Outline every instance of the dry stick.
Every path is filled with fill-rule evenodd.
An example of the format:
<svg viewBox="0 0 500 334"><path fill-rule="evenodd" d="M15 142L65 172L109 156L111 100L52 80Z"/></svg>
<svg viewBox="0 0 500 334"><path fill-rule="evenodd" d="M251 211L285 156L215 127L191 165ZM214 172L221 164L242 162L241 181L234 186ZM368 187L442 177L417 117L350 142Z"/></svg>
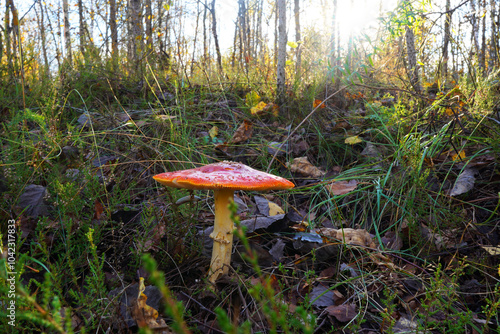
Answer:
<svg viewBox="0 0 500 334"><path fill-rule="evenodd" d="M269 173L269 171L273 162L283 146L296 131L323 105L328 100L346 88L348 86L343 86L335 92L330 95L312 110L295 128L290 132L286 138L276 150L267 168L266 172Z"/></svg>

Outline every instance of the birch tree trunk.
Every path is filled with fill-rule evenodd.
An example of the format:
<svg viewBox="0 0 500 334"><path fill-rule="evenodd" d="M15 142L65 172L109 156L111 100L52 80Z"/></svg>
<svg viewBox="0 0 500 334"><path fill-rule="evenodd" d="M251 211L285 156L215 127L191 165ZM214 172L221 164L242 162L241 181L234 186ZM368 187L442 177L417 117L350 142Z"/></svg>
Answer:
<svg viewBox="0 0 500 334"><path fill-rule="evenodd" d="M277 71L277 102L279 106L284 105L285 101L285 92L286 94L285 86L286 74L285 70L286 60L286 47L287 43L286 22L286 0L277 0L277 13L279 22L278 27L278 48Z"/></svg>
<svg viewBox="0 0 500 334"><path fill-rule="evenodd" d="M71 65L72 64L72 60L71 39L70 28L69 15L69 11L68 0L62 0L63 4L63 9L64 31L64 37L65 41L66 57Z"/></svg>
<svg viewBox="0 0 500 334"><path fill-rule="evenodd" d="M476 8L476 4L475 0L470 0L470 5L472 13L471 15L472 33L472 40L474 48L474 51L471 51L477 55L475 56L479 56L480 49L479 48L479 26L477 20Z"/></svg>
<svg viewBox="0 0 500 334"><path fill-rule="evenodd" d="M486 18L487 16L485 15L486 11L486 0L481 0L481 21L482 25L481 30L482 30L481 35L481 49L479 61L480 66L484 71L485 67L486 63L485 64L486 56L486 47L487 43L486 36Z"/></svg>
<svg viewBox="0 0 500 334"><path fill-rule="evenodd" d="M443 49L442 72L442 76L445 81L446 81L448 74L448 58L449 60L448 52L450 36L450 28L452 16L452 13L448 11L450 11L450 0L446 0L446 13L444 25L444 32Z"/></svg>
<svg viewBox="0 0 500 334"><path fill-rule="evenodd" d="M207 22L206 24L207 16L207 10L208 6L207 4L207 0L205 0L204 3L203 23L203 54L204 66L207 62L208 58L208 52L207 33Z"/></svg>
<svg viewBox="0 0 500 334"><path fill-rule="evenodd" d="M336 50L336 46L339 42L336 37L337 29L338 29L337 24L337 10L338 6L337 4L337 0L333 0L333 8L332 25L333 30L332 28L331 46L332 44L331 50L330 65L332 68L336 66L337 58ZM332 78L335 74L333 70L332 69L332 74L331 72Z"/></svg>
<svg viewBox="0 0 500 334"><path fill-rule="evenodd" d="M300 77L301 63L301 46L302 44L301 39L300 18L300 0L294 0L294 5L295 27L295 38L298 45L296 49L296 79Z"/></svg>
<svg viewBox="0 0 500 334"><path fill-rule="evenodd" d="M410 77L410 82L415 92L420 93L419 77L417 63L415 46L414 37L414 32L410 27L406 26L405 29L406 31L405 36L407 48L408 69L409 79Z"/></svg>

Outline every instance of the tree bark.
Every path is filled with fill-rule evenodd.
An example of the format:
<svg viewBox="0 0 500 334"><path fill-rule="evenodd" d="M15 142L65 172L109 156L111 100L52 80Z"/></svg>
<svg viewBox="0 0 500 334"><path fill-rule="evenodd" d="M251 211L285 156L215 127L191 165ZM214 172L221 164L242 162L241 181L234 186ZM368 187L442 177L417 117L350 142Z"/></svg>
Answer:
<svg viewBox="0 0 500 334"><path fill-rule="evenodd" d="M485 69L486 47L487 42L486 39L486 15L481 15L481 45L481 49L479 55L479 64L480 68L484 70ZM481 13L485 13L486 9L486 0L481 0L480 4L478 4L481 10Z"/></svg>
<svg viewBox="0 0 500 334"><path fill-rule="evenodd" d="M220 50L217 32L217 22L215 10L215 1L217 0L212 0L211 6L212 24L212 31L214 39L215 49L216 49L217 61L219 71L222 75L223 72L222 63L222 58Z"/></svg>
<svg viewBox="0 0 500 334"><path fill-rule="evenodd" d="M300 18L300 0L294 0L294 5L295 27L295 35L296 43L298 43L296 50L296 79L300 77L301 63L301 47L302 43L301 39Z"/></svg>
<svg viewBox="0 0 500 334"><path fill-rule="evenodd" d="M139 61L142 55L143 50L142 29L142 17L141 0L129 0L129 39L130 37L129 44L129 58L134 65L136 71L139 69Z"/></svg>
<svg viewBox="0 0 500 334"><path fill-rule="evenodd" d="M42 1L39 2L40 12L40 33L41 43L40 47L42 51L42 54L44 62L44 76L48 77L50 72L49 69L49 65L47 53L46 33L45 29L44 10L42 6ZM2 54L0 49L0 55Z"/></svg>
<svg viewBox="0 0 500 334"><path fill-rule="evenodd" d="M83 55L85 52L85 23L83 9L83 5L82 0L78 0L78 6L79 26L79 36L80 46L79 44L80 51Z"/></svg>
<svg viewBox="0 0 500 334"><path fill-rule="evenodd" d="M69 15L69 11L68 0L63 0L63 9L64 31L64 37L65 41L66 57L71 65L72 63L72 58L71 41L70 26Z"/></svg>
<svg viewBox="0 0 500 334"><path fill-rule="evenodd" d="M408 70L410 82L415 92L420 93L419 77L416 56L415 44L414 39L414 34L413 30L409 27L405 26L406 31L405 36L407 48Z"/></svg>
<svg viewBox="0 0 500 334"><path fill-rule="evenodd" d="M332 46L331 51L330 64L331 68L333 68L337 65L336 63L337 61L336 46L339 42L336 37L337 29L338 29L337 22L337 8L338 10L337 0L333 0L333 6L332 27L332 31L331 44ZM331 72L332 78L335 74L333 70L332 69L332 74Z"/></svg>
<svg viewBox="0 0 500 334"><path fill-rule="evenodd" d="M443 49L442 72L442 76L445 81L446 81L448 74L448 58L449 60L448 52L450 36L450 28L452 16L452 14L450 11L450 0L446 0L446 13L444 25L444 32Z"/></svg>
<svg viewBox="0 0 500 334"><path fill-rule="evenodd" d="M287 43L286 22L286 0L277 0L277 4L278 10L277 9L278 18L279 22L278 27L279 34L278 39L278 48L277 71L277 102L280 107L285 104L286 90L285 86L286 80L286 74L285 70L286 60L286 47Z"/></svg>
<svg viewBox="0 0 500 334"><path fill-rule="evenodd" d="M109 23L111 39L111 49L112 55L111 53L112 58L116 58L118 54L118 33L117 29L116 12L116 0L109 0L109 12L110 14L109 19Z"/></svg>
<svg viewBox="0 0 500 334"><path fill-rule="evenodd" d="M498 55L498 27L496 21L496 0L490 0L490 11L491 31L489 55L489 69L493 68L497 63Z"/></svg>
<svg viewBox="0 0 500 334"><path fill-rule="evenodd" d="M145 15L146 37L147 38L146 45L146 53L148 54L152 52L153 48L153 30L152 23L153 19L152 6L152 0L145 0Z"/></svg>
<svg viewBox="0 0 500 334"><path fill-rule="evenodd" d="M472 12L471 16L472 32L472 40L474 48L473 52L477 55L475 56L479 56L479 26L477 20L476 8L476 4L475 0L471 0L470 3L471 10Z"/></svg>

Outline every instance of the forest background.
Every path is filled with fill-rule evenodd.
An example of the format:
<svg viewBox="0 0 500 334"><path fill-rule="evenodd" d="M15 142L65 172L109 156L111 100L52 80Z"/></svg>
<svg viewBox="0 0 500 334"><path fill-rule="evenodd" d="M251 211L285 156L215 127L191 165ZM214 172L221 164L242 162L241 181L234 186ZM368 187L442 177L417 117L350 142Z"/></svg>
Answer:
<svg viewBox="0 0 500 334"><path fill-rule="evenodd" d="M0 274L0 326L12 332L112 332L243 333L250 332L491 333L499 330L500 183L499 4L494 0L316 0L190 0L94 0L26 1L4 0L0 18L0 208L2 251ZM224 160L236 161L290 179L296 188L265 193L237 192L233 210L237 239L229 273L213 284L207 280L212 241L208 236L214 219L213 194L202 191L190 192L162 187L151 178L155 174L200 166Z"/></svg>

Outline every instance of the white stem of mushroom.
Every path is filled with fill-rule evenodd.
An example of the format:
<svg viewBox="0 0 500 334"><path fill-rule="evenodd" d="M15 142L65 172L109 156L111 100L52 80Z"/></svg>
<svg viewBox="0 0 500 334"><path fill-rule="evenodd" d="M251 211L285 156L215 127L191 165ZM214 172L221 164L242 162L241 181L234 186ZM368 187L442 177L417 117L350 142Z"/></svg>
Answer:
<svg viewBox="0 0 500 334"><path fill-rule="evenodd" d="M214 190L215 208L215 216L214 229L210 236L214 241L213 244L213 249L209 275L209 279L213 284L222 274L227 274L229 269L232 251L233 236L233 232L235 228L230 216L229 204L234 201L234 191L225 189Z"/></svg>

